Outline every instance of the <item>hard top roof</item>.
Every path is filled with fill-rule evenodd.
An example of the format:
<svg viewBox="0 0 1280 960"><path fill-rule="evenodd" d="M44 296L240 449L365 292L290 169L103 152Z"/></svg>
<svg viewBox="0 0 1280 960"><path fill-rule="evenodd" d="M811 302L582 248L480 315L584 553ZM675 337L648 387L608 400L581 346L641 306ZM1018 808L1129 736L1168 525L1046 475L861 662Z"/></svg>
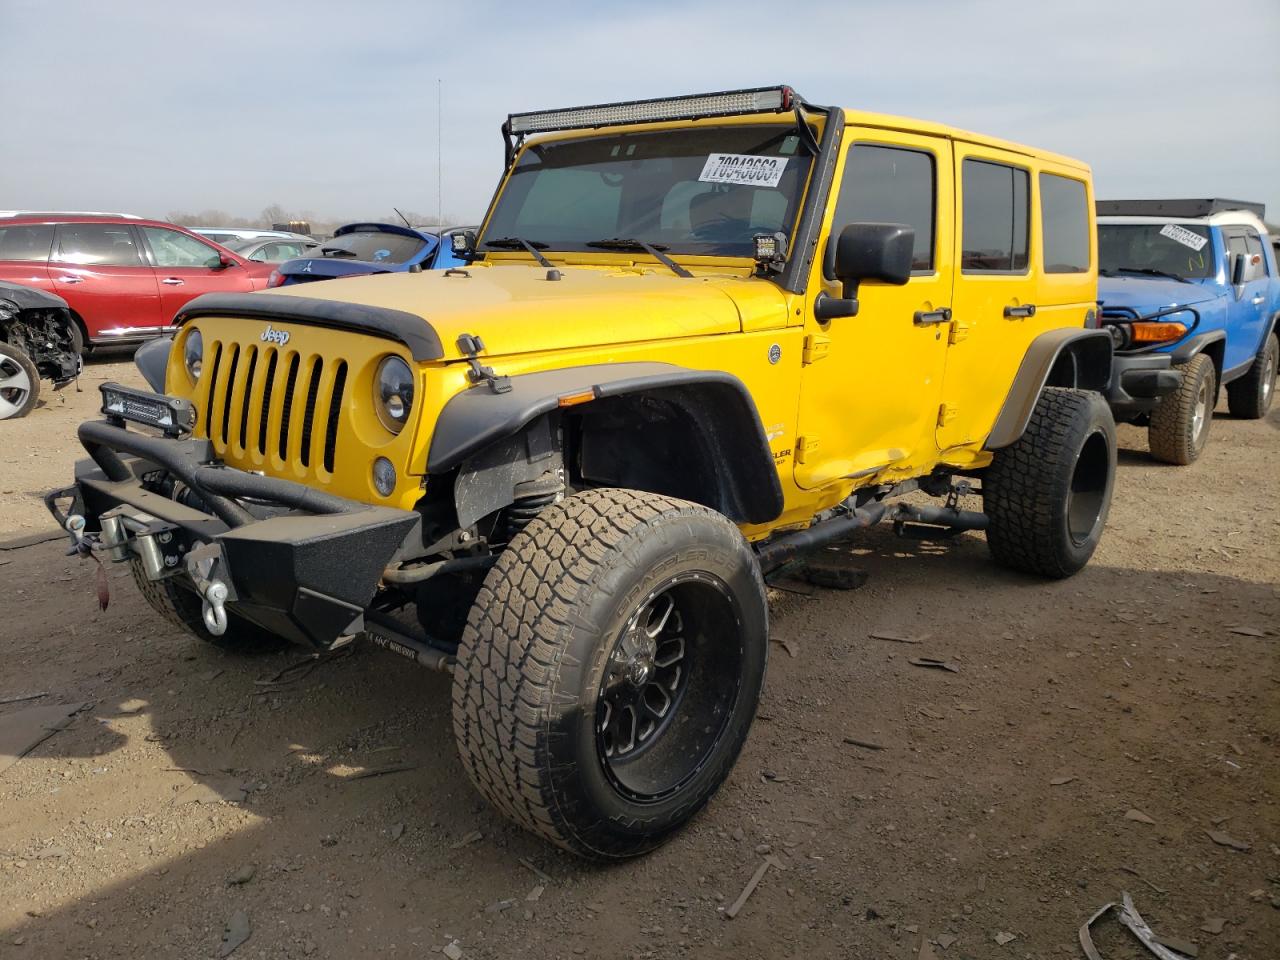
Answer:
<svg viewBox="0 0 1280 960"><path fill-rule="evenodd" d="M1241 211L1250 213L1260 219L1265 218L1265 204L1223 198L1185 199L1145 199L1097 200L1096 211L1099 216L1139 216L1189 218L1194 219L1210 217L1220 213Z"/></svg>

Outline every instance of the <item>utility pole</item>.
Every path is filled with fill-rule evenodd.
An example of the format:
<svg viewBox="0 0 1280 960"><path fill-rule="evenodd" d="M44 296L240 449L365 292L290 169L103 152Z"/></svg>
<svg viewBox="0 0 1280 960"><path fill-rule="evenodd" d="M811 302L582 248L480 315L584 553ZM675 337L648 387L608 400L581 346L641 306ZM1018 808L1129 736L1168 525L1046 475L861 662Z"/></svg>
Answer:
<svg viewBox="0 0 1280 960"><path fill-rule="evenodd" d="M442 107L443 102L442 87L442 79L438 77L438 105L437 118L438 122L437 139L437 173L438 209L437 226L443 228L443 197L442 184L443 180L442 147L443 140Z"/></svg>

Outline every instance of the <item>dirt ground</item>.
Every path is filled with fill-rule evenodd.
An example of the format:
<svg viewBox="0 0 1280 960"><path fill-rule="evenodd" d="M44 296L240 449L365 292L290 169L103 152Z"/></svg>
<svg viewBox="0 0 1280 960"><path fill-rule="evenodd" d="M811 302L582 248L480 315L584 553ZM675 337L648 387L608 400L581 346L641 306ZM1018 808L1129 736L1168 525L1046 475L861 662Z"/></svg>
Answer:
<svg viewBox="0 0 1280 960"><path fill-rule="evenodd" d="M771 662L759 718L731 780L690 828L648 859L604 869L581 864L499 820L471 793L451 744L448 681L371 648L268 682L300 654L229 658L167 627L143 604L122 567L110 568L111 607L97 612L91 566L66 557L59 541L0 552L0 700L39 692L42 698L0 705L0 722L32 707L84 703L68 725L0 775L0 958L215 958L229 920L252 930L235 958L387 956L705 958L1081 958L1076 928L1125 889L1160 936L1194 942L1205 960L1280 958L1280 478L1280 407L1263 423L1234 421L1221 409L1205 459L1190 469L1152 463L1142 431L1122 427L1121 472L1108 530L1092 565L1068 582L1044 583L995 568L977 534L936 546L896 540L886 527L826 555L870 575L862 589L774 591ZM70 480L75 426L95 409L100 379L137 380L127 364L92 364L82 385L0 431L0 541L49 529L36 494ZM1106 960L1151 956L1110 919L1094 937ZM769 854L785 868L771 867L735 920L723 913ZM910 665L921 656L948 660L957 673Z"/></svg>

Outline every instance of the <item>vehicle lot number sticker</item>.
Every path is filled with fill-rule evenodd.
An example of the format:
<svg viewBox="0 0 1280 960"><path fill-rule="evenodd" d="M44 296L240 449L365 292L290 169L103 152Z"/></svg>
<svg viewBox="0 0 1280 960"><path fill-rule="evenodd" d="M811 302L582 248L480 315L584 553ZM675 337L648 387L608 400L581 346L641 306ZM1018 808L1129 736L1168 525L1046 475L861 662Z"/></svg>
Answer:
<svg viewBox="0 0 1280 960"><path fill-rule="evenodd" d="M704 182L738 184L776 188L785 170L788 158L718 153L709 154L699 179Z"/></svg>
<svg viewBox="0 0 1280 960"><path fill-rule="evenodd" d="M1166 237L1195 251L1200 251L1208 241L1207 237L1201 236L1176 224L1166 224L1160 231L1160 235Z"/></svg>

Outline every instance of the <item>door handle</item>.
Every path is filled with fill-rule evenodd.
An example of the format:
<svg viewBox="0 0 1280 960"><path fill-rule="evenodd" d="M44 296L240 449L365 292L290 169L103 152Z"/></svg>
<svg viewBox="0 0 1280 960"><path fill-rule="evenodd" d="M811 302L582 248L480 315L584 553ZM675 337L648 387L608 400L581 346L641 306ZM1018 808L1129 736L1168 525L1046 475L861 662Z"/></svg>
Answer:
<svg viewBox="0 0 1280 960"><path fill-rule="evenodd" d="M82 283L85 278L74 276L65 276L56 278L61 282L71 284Z"/></svg>
<svg viewBox="0 0 1280 960"><path fill-rule="evenodd" d="M161 280L160 282L167 285L181 285L185 282L182 279L170 277Z"/></svg>
<svg viewBox="0 0 1280 960"><path fill-rule="evenodd" d="M951 309L944 307L936 310L928 311L917 311L914 315L914 323L917 325L930 325L950 322L952 314Z"/></svg>
<svg viewBox="0 0 1280 960"><path fill-rule="evenodd" d="M1005 306L1003 313L1004 317L1008 319L1033 317L1036 313L1036 306L1032 304L1017 306Z"/></svg>
<svg viewBox="0 0 1280 960"><path fill-rule="evenodd" d="M1256 305L1262 304L1265 298L1261 294L1251 299L1251 304Z"/></svg>

